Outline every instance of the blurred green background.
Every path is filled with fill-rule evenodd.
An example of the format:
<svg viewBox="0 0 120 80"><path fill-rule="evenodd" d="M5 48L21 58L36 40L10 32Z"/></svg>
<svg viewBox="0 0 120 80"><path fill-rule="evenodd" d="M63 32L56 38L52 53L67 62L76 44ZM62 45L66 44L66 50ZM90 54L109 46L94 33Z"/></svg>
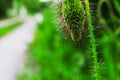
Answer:
<svg viewBox="0 0 120 80"><path fill-rule="evenodd" d="M81 41L77 42L72 41L66 38L64 34L63 34L61 30L60 25L56 24L59 20L55 18L56 14L54 14L55 9L56 7L55 3L50 2L52 1L38 0L0 0L0 19L2 20L21 15L21 10L23 7L26 11L26 15L33 16L34 16L39 13L43 15L43 20L41 23L37 22L37 30L34 39L33 43L29 44L29 50L26 52L28 57L26 62L25 63L25 70L24 72L19 74L18 76L18 80L95 80L95 75L93 70L94 70L93 60L91 52L91 46L90 41L88 36L89 33L85 31L83 35L85 34L85 37L82 38ZM98 21L98 23L100 25L94 26L94 32L96 40L97 50L98 54L96 55L98 56L99 68L100 80L120 80L120 1L118 0L106 0L106 2L102 1L104 0L100 0L97 2L98 12L98 16L100 21ZM5 30L0 28L0 34L6 34L6 33ZM7 31L11 30L10 25L9 27L6 31ZM15 26L19 26L17 25L15 24ZM97 16L92 16L95 17Z"/></svg>

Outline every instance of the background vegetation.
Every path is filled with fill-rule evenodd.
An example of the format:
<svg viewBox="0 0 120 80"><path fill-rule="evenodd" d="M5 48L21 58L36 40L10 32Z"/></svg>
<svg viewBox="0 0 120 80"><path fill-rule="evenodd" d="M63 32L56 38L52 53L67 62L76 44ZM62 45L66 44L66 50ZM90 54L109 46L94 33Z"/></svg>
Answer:
<svg viewBox="0 0 120 80"><path fill-rule="evenodd" d="M36 33L35 38L32 44L29 44L29 49L27 53L28 58L25 64L25 71L18 76L18 80L120 80L120 28L120 1L118 0L100 0L96 1L90 0L89 1L97 4L96 7L97 8L95 12L91 13L92 23L92 25L95 41L96 48L97 54L98 69L99 71L97 72L99 77L100 78L96 79L94 60L91 48L91 40L90 42L88 27L84 27L87 29L81 34L83 35L82 39L78 42L75 42L66 38L66 37L61 30L61 29L60 25L55 24L60 20L56 21L55 14L53 14L54 10L56 12L53 8L57 6L50 7L50 5L54 5L50 2L40 2L37 0L16 0L18 8L16 9L21 9L18 7L25 6L27 9L28 13L33 15L37 13L42 13L44 17L44 21L42 23L38 23L37 25L37 29ZM6 10L12 5L12 0L10 2L11 4L7 5L8 1L8 0L1 0L0 3L0 17L2 17L6 15ZM92 7L90 4L90 8Z"/></svg>
<svg viewBox="0 0 120 80"><path fill-rule="evenodd" d="M11 25L7 26L3 27L5 28L0 28L0 37L3 37L4 36L11 31L19 27L23 22L17 22L19 23L15 23Z"/></svg>

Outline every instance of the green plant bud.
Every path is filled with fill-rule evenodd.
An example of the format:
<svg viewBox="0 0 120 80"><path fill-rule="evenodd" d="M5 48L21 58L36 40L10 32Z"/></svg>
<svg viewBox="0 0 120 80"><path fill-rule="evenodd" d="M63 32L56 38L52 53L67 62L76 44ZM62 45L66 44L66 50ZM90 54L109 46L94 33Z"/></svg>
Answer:
<svg viewBox="0 0 120 80"><path fill-rule="evenodd" d="M85 19L84 21L85 13L84 8L82 2L79 0L63 0L62 5L62 13L65 25L69 30L70 31L70 35L72 39L72 40L76 41L80 41L80 40L82 36L82 32L84 28L84 23Z"/></svg>

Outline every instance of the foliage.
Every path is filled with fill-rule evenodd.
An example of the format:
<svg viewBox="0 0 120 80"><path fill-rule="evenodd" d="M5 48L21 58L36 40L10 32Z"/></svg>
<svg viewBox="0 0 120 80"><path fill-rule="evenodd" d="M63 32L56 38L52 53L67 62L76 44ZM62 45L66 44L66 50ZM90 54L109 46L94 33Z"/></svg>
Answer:
<svg viewBox="0 0 120 80"><path fill-rule="evenodd" d="M24 74L19 77L20 79L21 80L25 79L29 80L33 79L34 80L62 80L78 80L89 79L90 77L83 76L86 74L84 73L90 73L88 72L84 72L84 66L86 66L88 68L90 67L85 65L87 65L83 63L87 62L87 59L83 57L86 56L82 54L86 54L87 56L87 51L85 52L83 52L84 48L81 47L81 50L79 45L75 45L75 44L68 40L65 40L63 36L57 31L56 30L56 26L54 22L53 24L51 17L54 16L49 13L51 13L48 9L43 12L45 18L43 23L39 25L38 24L38 28L34 42L30 45L30 50L28 56L29 54L29 60L26 66L27 66L27 69L25 70L31 70L29 71L33 74ZM80 45L82 45L81 42ZM35 79L33 78L34 76L35 78Z"/></svg>
<svg viewBox="0 0 120 80"><path fill-rule="evenodd" d="M4 26L4 28L0 28L0 37L2 37L11 31L19 27L23 22L19 22L15 23L11 25L7 26Z"/></svg>
<svg viewBox="0 0 120 80"><path fill-rule="evenodd" d="M19 77L19 80L120 80L120 51L120 22L119 12L120 14L119 5L120 4L119 0L88 0L90 1L86 0L85 1L86 6L84 9L87 14L87 20L85 21L88 25L83 27L87 28L86 32L84 29L83 33L83 38L82 36L81 40L76 42L74 41L64 39L64 34L60 33L58 32L60 31L56 31L56 27L58 27L58 29L61 29L59 25L55 24L53 21L52 17L54 16L51 11L48 10L51 8L47 8L43 10L44 20L42 24L38 24L36 35L33 43L31 45L30 43L30 48L28 52L28 60L26 64L26 70L23 75L22 73ZM64 12L68 9L64 9L63 12L65 16L67 16L66 21L73 21L73 19L69 19L70 15L65 15L70 11L66 12ZM84 36L88 36L88 32L90 37L90 38ZM83 16L84 15L80 15L76 18ZM67 22L67 25L72 25ZM91 6L91 3L98 3L96 4L92 4ZM72 14L71 16L77 16L73 14ZM59 13L60 15L63 13ZM89 47L91 48L93 49L89 49ZM84 2L81 3L84 4ZM63 0L66 1L68 0ZM90 53L92 52L93 54Z"/></svg>
<svg viewBox="0 0 120 80"><path fill-rule="evenodd" d="M40 0L33 0L35 1L31 0L21 0L17 2L21 3L21 5L24 5L27 9L29 13L35 13L39 11L40 11L40 5L41 5L39 1Z"/></svg>
<svg viewBox="0 0 120 80"><path fill-rule="evenodd" d="M11 6L12 8L12 1L14 0L0 0L0 17L5 17L6 15L6 10L10 8Z"/></svg>

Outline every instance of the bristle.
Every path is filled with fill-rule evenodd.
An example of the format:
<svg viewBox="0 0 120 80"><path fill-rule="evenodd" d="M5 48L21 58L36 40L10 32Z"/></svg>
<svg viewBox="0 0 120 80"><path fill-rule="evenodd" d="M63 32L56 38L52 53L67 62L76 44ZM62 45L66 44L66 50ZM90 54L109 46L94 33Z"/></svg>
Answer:
<svg viewBox="0 0 120 80"><path fill-rule="evenodd" d="M62 6L63 8L62 13L64 17L64 21L67 27L69 28L70 32L71 39L74 41L79 41L81 38L81 34L84 27L84 16L85 12L84 14L84 8L82 3L78 0L73 0L75 1L69 0L68 1L66 0L64 2L63 0Z"/></svg>
<svg viewBox="0 0 120 80"><path fill-rule="evenodd" d="M61 25L61 29L62 27L63 31L67 37L73 40L74 41L80 41L84 33L82 32L85 32L84 29L87 29L88 25L87 24L88 20L87 22L86 12L85 9L86 11L85 4L85 0L58 0L57 5L57 12L56 10L59 19L61 19L60 23ZM96 16L96 3L92 1L91 3L90 1L90 6L91 16L93 21L92 24L95 25L96 25L96 19L97 21Z"/></svg>

